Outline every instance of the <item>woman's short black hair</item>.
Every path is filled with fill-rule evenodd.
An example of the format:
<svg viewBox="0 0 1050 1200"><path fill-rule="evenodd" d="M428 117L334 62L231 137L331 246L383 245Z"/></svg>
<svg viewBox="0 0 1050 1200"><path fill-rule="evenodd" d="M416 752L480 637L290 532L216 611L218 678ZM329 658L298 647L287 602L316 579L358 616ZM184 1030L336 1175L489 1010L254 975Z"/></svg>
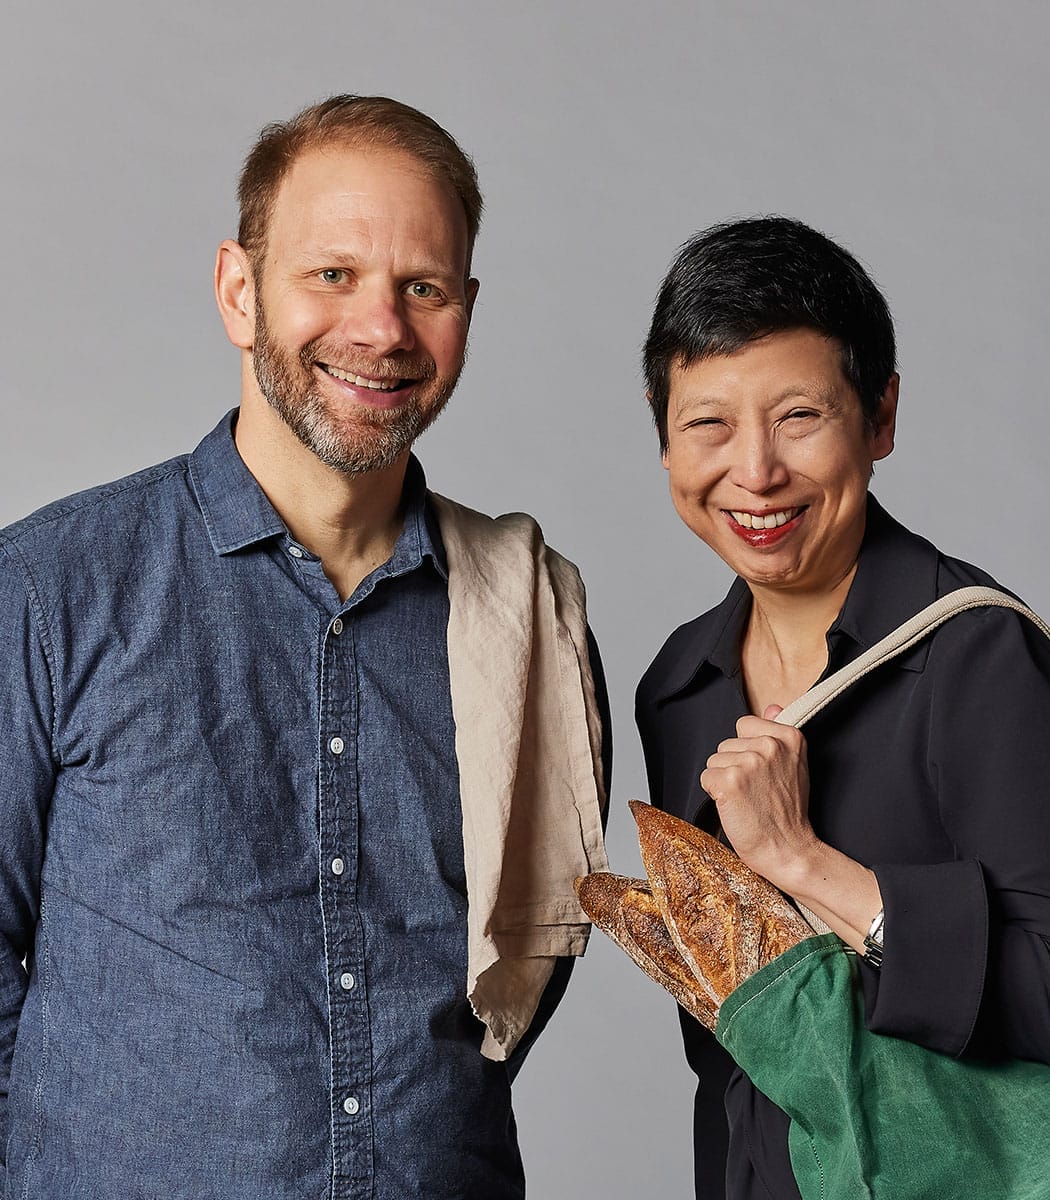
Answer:
<svg viewBox="0 0 1050 1200"><path fill-rule="evenodd" d="M896 352L892 319L885 299L858 261L847 251L817 231L794 219L769 215L719 224L698 233L680 249L659 291L643 356L644 374L662 450L666 449L670 376L672 367L684 368L704 358L732 353L750 342L776 332L798 328L814 329L839 343L843 373L859 398L866 420L874 427L879 402L896 367Z"/></svg>

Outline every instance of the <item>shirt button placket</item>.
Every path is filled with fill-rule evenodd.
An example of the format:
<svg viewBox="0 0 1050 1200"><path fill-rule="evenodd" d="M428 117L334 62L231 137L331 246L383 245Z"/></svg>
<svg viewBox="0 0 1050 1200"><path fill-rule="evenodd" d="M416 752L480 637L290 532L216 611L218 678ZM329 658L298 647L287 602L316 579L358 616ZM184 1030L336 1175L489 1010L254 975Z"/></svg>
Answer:
<svg viewBox="0 0 1050 1200"><path fill-rule="evenodd" d="M368 1100L368 1077L360 1073L371 1061L370 1037L364 1000L361 925L356 909L357 803L352 739L357 717L355 643L347 619L337 616L330 620L325 640L322 690L325 700L321 716L323 758L327 761L322 771L323 839L329 886L322 888L330 971L330 993L333 1106L337 1118L333 1125L334 1178L332 1200L355 1200L370 1190L365 1164L371 1161L370 1122L361 1120Z"/></svg>

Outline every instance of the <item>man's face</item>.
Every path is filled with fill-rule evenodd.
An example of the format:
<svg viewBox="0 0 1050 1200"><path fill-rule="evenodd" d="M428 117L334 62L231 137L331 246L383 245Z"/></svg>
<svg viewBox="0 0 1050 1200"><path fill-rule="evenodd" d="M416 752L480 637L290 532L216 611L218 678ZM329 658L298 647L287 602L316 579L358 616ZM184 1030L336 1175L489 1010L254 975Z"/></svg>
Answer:
<svg viewBox="0 0 1050 1200"><path fill-rule="evenodd" d="M751 586L798 591L825 591L844 581L853 568L864 531L866 494L872 463L892 450L896 376L881 403L879 429L874 433L865 421L858 398L841 371L839 346L816 331L799 329L769 335L732 354L708 358L671 372L668 418L668 448L664 456L673 502L684 522Z"/></svg>
<svg viewBox="0 0 1050 1200"><path fill-rule="evenodd" d="M264 252L255 270L255 330L252 352L256 381L263 396L308 448L333 469L354 475L391 466L438 415L451 394L462 368L475 281L466 279L468 247L465 215L456 197L408 155L395 150L334 147L304 153L293 165L278 191Z"/></svg>

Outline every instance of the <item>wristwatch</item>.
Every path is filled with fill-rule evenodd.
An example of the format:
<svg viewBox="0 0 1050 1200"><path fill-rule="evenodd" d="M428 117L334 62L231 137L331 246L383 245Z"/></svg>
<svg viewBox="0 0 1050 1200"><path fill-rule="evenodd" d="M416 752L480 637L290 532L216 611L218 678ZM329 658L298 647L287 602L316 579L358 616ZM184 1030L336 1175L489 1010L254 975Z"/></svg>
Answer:
<svg viewBox="0 0 1050 1200"><path fill-rule="evenodd" d="M884 926L884 911L880 910L874 918L864 939L865 952L864 959L872 968L877 970L881 967L883 958Z"/></svg>

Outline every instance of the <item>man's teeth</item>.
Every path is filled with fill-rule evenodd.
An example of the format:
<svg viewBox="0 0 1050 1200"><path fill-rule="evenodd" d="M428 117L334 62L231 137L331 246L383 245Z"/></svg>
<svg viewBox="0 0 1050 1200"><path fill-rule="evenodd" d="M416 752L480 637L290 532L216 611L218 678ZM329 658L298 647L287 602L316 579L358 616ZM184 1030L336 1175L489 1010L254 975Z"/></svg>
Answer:
<svg viewBox="0 0 1050 1200"><path fill-rule="evenodd" d="M398 379L390 380L377 380L353 374L326 364L320 364L327 373L341 380L357 386L383 391L389 391L394 390L401 386L402 380Z"/></svg>
<svg viewBox="0 0 1050 1200"><path fill-rule="evenodd" d="M756 529L771 529L785 524L795 518L802 510L801 506L762 515L730 510L730 514L738 524L745 528Z"/></svg>

